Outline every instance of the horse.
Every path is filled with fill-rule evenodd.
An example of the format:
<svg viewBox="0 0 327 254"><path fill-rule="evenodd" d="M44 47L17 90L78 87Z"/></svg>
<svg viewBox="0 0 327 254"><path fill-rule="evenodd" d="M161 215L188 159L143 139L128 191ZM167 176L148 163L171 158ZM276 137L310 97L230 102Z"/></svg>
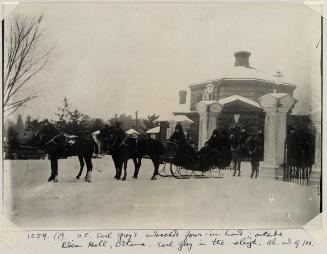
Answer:
<svg viewBox="0 0 327 254"><path fill-rule="evenodd" d="M61 134L54 137L46 143L45 148L46 153L47 153L51 163L51 174L47 182L58 182L58 158L65 158L69 156L76 156L77 154L80 164L80 169L76 179L79 179L82 174L84 166L86 163L87 170L85 178L85 182L91 182L91 176L93 167L92 162L92 157L93 153L97 153L97 147L94 141L90 139L84 137L76 136L70 136L65 134Z"/></svg>
<svg viewBox="0 0 327 254"><path fill-rule="evenodd" d="M158 175L159 166L161 161L161 156L164 150L163 145L159 140L155 140L150 138L146 138L140 139L126 136L126 135L119 127L113 126L108 126L100 129L100 140L104 143L103 145L104 149L108 150L112 157L115 166L116 172L115 179L120 180L122 172L122 169L124 169L124 174L121 180L126 180L127 176L127 166L128 160L132 158L134 162L135 168L133 178L137 179L139 171L141 164L142 156L149 155L153 163L154 167L154 171L151 180L156 180L156 176Z"/></svg>

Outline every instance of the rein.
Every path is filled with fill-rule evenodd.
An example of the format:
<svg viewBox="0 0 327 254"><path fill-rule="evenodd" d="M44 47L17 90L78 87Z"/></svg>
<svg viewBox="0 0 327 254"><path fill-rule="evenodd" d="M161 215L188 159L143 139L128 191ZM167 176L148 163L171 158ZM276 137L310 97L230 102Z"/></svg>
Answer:
<svg viewBox="0 0 327 254"><path fill-rule="evenodd" d="M114 141L110 147L112 148L116 146L117 147L123 147L121 146L126 145L127 147L127 144L125 142L127 138L126 136L121 143L117 145L118 140L117 136Z"/></svg>
<svg viewBox="0 0 327 254"><path fill-rule="evenodd" d="M119 146L120 147L124 145L128 146L127 145L125 142L127 138L128 137L124 138L124 139Z"/></svg>
<svg viewBox="0 0 327 254"><path fill-rule="evenodd" d="M57 145L59 144L53 140L55 139L53 137L51 140L47 142L48 143L46 144L53 143Z"/></svg>

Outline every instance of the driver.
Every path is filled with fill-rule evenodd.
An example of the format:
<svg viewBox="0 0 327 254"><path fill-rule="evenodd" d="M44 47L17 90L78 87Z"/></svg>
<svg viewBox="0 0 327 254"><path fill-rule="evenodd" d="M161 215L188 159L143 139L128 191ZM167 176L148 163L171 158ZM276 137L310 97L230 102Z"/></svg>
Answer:
<svg viewBox="0 0 327 254"><path fill-rule="evenodd" d="M186 140L185 135L183 131L182 125L179 123L178 123L175 128L175 130L169 140L177 145L177 149L176 153L175 164L181 166L186 162L187 158L186 159L185 148Z"/></svg>
<svg viewBox="0 0 327 254"><path fill-rule="evenodd" d="M183 131L182 125L179 123L178 123L175 128L175 130L173 134L172 135L169 140L172 142L176 143L179 148L186 144L186 140L185 135Z"/></svg>

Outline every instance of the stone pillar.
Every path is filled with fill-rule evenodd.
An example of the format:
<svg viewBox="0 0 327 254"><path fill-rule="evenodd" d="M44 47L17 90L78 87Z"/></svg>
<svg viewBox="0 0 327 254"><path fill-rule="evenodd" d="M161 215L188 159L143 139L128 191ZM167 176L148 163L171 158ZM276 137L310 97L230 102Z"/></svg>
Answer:
<svg viewBox="0 0 327 254"><path fill-rule="evenodd" d="M278 166L284 163L284 152L287 130L287 115L291 110L297 101L292 97L288 95L284 95L286 96L283 96L278 99L277 118L278 123L277 127L277 142L276 149L277 147L276 153L277 151L276 158L276 163Z"/></svg>
<svg viewBox="0 0 327 254"><path fill-rule="evenodd" d="M264 165L268 166L271 165L275 165L276 157L276 140L277 120L277 115L276 108L274 107L265 107L264 110L266 114L265 118L264 137Z"/></svg>
<svg viewBox="0 0 327 254"><path fill-rule="evenodd" d="M264 161L261 167L264 169L277 169L283 163L284 159L284 153L286 134L286 122L287 114L295 104L296 100L289 95L284 93L271 93L263 96L259 98L259 103L266 113L265 117L264 140Z"/></svg>
<svg viewBox="0 0 327 254"><path fill-rule="evenodd" d="M221 104L217 102L214 102L208 106L208 134L207 139L209 139L213 132L217 127L217 118L222 109L223 108Z"/></svg>
<svg viewBox="0 0 327 254"><path fill-rule="evenodd" d="M199 149L203 146L206 141L207 135L208 116L208 108L207 104L202 101L201 101L196 104L196 109L199 114L199 132L198 147Z"/></svg>
<svg viewBox="0 0 327 254"><path fill-rule="evenodd" d="M221 104L216 101L207 102L201 101L196 104L196 109L199 114L200 117L199 122L199 136L198 147L199 149L204 146L205 143L212 134L213 130L216 129L217 125L217 117L220 112L221 112L222 108Z"/></svg>
<svg viewBox="0 0 327 254"><path fill-rule="evenodd" d="M283 164L284 160L284 152L287 130L287 125L286 127L287 119L287 114L289 110L289 108L279 107L277 109L277 133L276 152L276 165L280 165Z"/></svg>
<svg viewBox="0 0 327 254"><path fill-rule="evenodd" d="M199 138L198 147L199 149L204 146L205 142L207 141L208 133L208 112L199 112L200 117L199 120Z"/></svg>

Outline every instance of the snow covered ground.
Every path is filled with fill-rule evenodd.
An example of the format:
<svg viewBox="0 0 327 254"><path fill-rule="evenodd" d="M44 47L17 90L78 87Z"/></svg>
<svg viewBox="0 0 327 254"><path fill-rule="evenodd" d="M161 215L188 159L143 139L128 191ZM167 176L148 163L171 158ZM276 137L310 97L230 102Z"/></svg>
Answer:
<svg viewBox="0 0 327 254"><path fill-rule="evenodd" d="M112 158L106 155L103 159L94 159L93 183L86 183L82 180L74 181L80 167L77 158L72 158L59 161L59 182L54 184L46 182L50 172L50 164L48 160L5 161L5 191L7 216L20 227L26 229L63 229L67 228L84 229L90 228L97 229L160 228L200 228L204 229L223 228L300 228L319 213L319 198L317 185L301 186L296 184L273 180L263 179L250 179L250 169L247 163L242 164L242 177L232 177L232 171L223 171L224 177L211 179L197 179L193 178L180 180L172 178L158 177L157 181L150 180L153 170L152 163L148 160L144 160L138 180L132 179L133 171L133 164L129 162L128 180L124 182L115 180Z"/></svg>

